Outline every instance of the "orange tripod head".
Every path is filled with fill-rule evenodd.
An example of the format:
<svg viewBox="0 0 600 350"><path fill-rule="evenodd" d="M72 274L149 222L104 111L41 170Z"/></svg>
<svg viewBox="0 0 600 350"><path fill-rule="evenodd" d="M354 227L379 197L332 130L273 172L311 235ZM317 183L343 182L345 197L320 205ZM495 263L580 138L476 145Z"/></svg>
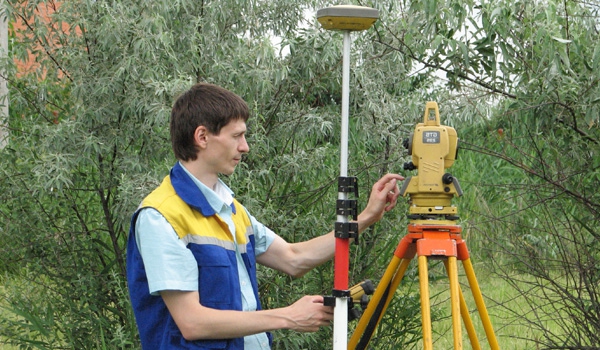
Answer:
<svg viewBox="0 0 600 350"><path fill-rule="evenodd" d="M458 149L458 137L455 129L449 126L441 125L438 106L436 102L427 102L422 123L417 124L414 131L408 139L404 140L404 144L413 160L404 164L404 170L417 170L419 175L407 177L401 190L401 195L410 197L409 219L414 220L423 220L444 218L448 220L458 220L456 207L452 206L451 201L454 196L461 196L462 192L458 180L449 173L445 172L455 161Z"/></svg>

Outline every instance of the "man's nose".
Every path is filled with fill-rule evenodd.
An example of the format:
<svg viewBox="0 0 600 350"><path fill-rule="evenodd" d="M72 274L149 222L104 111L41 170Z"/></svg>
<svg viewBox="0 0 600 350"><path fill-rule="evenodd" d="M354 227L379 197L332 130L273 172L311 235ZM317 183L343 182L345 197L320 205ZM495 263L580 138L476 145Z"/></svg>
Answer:
<svg viewBox="0 0 600 350"><path fill-rule="evenodd" d="M242 153L248 153L249 151L249 146L247 142L245 137L243 137L240 142L239 147L238 145L238 150Z"/></svg>

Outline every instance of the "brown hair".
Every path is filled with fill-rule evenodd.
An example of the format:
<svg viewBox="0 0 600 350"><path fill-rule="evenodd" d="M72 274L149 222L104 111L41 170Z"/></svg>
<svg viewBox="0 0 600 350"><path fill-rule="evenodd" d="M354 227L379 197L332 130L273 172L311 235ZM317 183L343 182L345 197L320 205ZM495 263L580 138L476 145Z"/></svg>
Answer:
<svg viewBox="0 0 600 350"><path fill-rule="evenodd" d="M173 151L177 159L187 161L196 159L198 151L194 144L194 133L198 126L205 126L210 133L218 135L221 129L231 121L240 119L247 121L249 117L249 111L246 102L236 94L218 86L206 83L199 83L190 88L177 99L172 109L170 123L170 132Z"/></svg>

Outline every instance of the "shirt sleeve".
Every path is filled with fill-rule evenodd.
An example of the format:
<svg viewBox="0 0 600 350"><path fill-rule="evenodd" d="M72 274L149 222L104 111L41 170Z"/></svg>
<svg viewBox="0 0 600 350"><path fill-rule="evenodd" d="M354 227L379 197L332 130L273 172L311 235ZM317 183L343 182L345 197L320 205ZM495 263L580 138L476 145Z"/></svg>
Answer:
<svg viewBox="0 0 600 350"><path fill-rule="evenodd" d="M144 208L139 214L136 224L136 242L144 263L149 286L150 294L157 295L161 290L198 291L198 265L192 253L179 238L170 224L158 211L152 208Z"/></svg>
<svg viewBox="0 0 600 350"><path fill-rule="evenodd" d="M254 218L253 216L248 213L250 218L254 233L255 237L255 255L258 256L264 253L269 247L274 240L276 235L274 232Z"/></svg>

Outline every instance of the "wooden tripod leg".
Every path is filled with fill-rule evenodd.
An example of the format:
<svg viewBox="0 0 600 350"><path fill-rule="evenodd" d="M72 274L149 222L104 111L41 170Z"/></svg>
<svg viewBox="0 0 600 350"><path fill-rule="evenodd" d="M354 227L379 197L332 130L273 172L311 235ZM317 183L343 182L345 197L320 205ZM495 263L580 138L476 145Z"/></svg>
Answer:
<svg viewBox="0 0 600 350"><path fill-rule="evenodd" d="M460 314L468 334L471 346L473 350L481 350L478 339L469 311L468 307L464 298L464 297L460 284L458 289L460 300ZM444 261L445 266L448 273L448 262Z"/></svg>
<svg viewBox="0 0 600 350"><path fill-rule="evenodd" d="M373 295L359 321L354 331L348 344L348 349L353 350L357 349L361 350L366 348L376 327L381 319L394 295L394 292L402 279L407 268L414 253L411 253L410 247L413 246L411 237L405 236L399 243L397 248Z"/></svg>
<svg viewBox="0 0 600 350"><path fill-rule="evenodd" d="M457 260L455 256L449 256L446 261L444 261L449 279L449 283L451 304L451 310L453 331L454 349L457 350L462 350L462 339L460 317L460 295L459 297L460 290L458 281Z"/></svg>
<svg viewBox="0 0 600 350"><path fill-rule="evenodd" d="M410 262L410 259L398 259L395 255L388 269L393 273L392 268L398 268L390 282L386 275L388 270L378 285L373 296L369 302L367 308L361 317L357 326L349 342L348 349L365 349L372 336L374 330L381 320L394 295L394 293L402 279ZM396 259L399 261L399 268Z"/></svg>
<svg viewBox="0 0 600 350"><path fill-rule="evenodd" d="M348 345L348 349L356 349L358 343L366 329L383 297L387 290L401 260L403 260L394 255L379 283L376 288L374 293L370 300L366 309L360 318L358 323Z"/></svg>
<svg viewBox="0 0 600 350"><path fill-rule="evenodd" d="M461 289L459 289L460 299L460 305L461 315L467 331L471 345L473 350L481 350L478 338L466 303L463 293Z"/></svg>
<svg viewBox="0 0 600 350"><path fill-rule="evenodd" d="M478 284L472 264L469 258L463 260L463 264L465 271L478 311L480 315L483 326L491 349L494 350L498 350L500 349L485 305L480 288Z"/></svg>
<svg viewBox="0 0 600 350"><path fill-rule="evenodd" d="M466 330L469 337L470 343L473 350L481 350L481 347L479 343L478 337L473 324L468 307L464 298L464 296L459 283L458 289L460 301L460 314L462 318ZM450 280L450 274L449 269L448 262L446 259L444 263Z"/></svg>
<svg viewBox="0 0 600 350"><path fill-rule="evenodd" d="M405 258L401 260L400 266L398 269L398 271L394 277L391 283L390 287L391 290L395 291L398 287L403 278L404 275L409 265L411 260ZM386 309L394 295L394 293L389 293L388 298L387 298L384 310ZM380 321L383 315L383 312L378 320Z"/></svg>
<svg viewBox="0 0 600 350"><path fill-rule="evenodd" d="M421 307L422 319L423 347L424 350L433 350L431 318L430 307L429 285L428 276L427 256L422 255L418 257L418 265L420 288Z"/></svg>

